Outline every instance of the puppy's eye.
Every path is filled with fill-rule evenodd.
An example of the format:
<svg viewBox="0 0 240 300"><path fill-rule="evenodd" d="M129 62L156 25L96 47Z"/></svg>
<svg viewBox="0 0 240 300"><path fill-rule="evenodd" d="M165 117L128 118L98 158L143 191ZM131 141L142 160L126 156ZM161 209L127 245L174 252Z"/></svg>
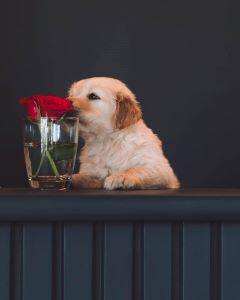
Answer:
<svg viewBox="0 0 240 300"><path fill-rule="evenodd" d="M96 100L100 99L100 98L97 94L93 93L91 93L88 95L88 99L91 100Z"/></svg>

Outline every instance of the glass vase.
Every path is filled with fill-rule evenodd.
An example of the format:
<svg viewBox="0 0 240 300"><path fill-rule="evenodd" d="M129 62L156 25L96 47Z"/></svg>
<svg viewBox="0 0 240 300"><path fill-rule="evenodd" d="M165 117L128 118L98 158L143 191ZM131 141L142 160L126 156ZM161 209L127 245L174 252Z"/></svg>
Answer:
<svg viewBox="0 0 240 300"><path fill-rule="evenodd" d="M25 161L28 179L30 185L33 189L50 190L67 190L71 184L71 178L73 171L76 157L78 140L78 118L69 117L58 120L42 117L37 121L33 123L30 119L24 120L23 131L24 151Z"/></svg>

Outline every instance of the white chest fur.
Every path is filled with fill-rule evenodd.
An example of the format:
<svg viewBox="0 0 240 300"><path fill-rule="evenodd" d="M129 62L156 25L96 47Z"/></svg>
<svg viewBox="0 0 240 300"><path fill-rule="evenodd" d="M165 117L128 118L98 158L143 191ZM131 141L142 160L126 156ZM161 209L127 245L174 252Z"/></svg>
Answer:
<svg viewBox="0 0 240 300"><path fill-rule="evenodd" d="M161 148L161 144L157 137L152 132L141 120L139 123L126 129L116 133L111 133L107 135L91 137L86 143L80 157L81 165L81 171L86 171L103 178L113 173L130 168L134 166L148 163L149 164L153 163L155 165L163 163L162 159L164 159Z"/></svg>

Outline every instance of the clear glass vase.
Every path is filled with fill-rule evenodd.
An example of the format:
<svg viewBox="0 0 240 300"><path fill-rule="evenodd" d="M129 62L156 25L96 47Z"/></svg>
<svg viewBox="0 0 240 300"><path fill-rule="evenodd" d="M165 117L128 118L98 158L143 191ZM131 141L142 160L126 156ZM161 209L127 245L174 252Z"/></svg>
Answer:
<svg viewBox="0 0 240 300"><path fill-rule="evenodd" d="M33 189L50 190L65 190L69 188L71 183L71 178L73 171L76 157L78 140L78 118L69 117L58 120L50 119L46 117L41 117L38 122L32 122L30 119L24 120L23 130L24 152L27 174L30 185Z"/></svg>

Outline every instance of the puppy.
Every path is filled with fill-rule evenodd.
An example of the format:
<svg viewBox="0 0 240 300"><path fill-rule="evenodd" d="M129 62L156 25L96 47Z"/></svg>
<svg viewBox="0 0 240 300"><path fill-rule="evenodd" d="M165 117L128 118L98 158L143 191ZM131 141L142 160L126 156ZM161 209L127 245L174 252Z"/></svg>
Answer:
<svg viewBox="0 0 240 300"><path fill-rule="evenodd" d="M78 81L71 86L68 97L78 111L80 124L79 126L80 134L85 141L85 145L82 150L80 156L80 162L81 162L79 174L73 175L73 186L76 188L104 188L108 190L121 189L148 189L171 188L178 188L180 184L163 152L161 142L157 136L147 127L142 119L142 113L134 95L127 87L124 83L116 79L103 77L95 77Z"/></svg>

